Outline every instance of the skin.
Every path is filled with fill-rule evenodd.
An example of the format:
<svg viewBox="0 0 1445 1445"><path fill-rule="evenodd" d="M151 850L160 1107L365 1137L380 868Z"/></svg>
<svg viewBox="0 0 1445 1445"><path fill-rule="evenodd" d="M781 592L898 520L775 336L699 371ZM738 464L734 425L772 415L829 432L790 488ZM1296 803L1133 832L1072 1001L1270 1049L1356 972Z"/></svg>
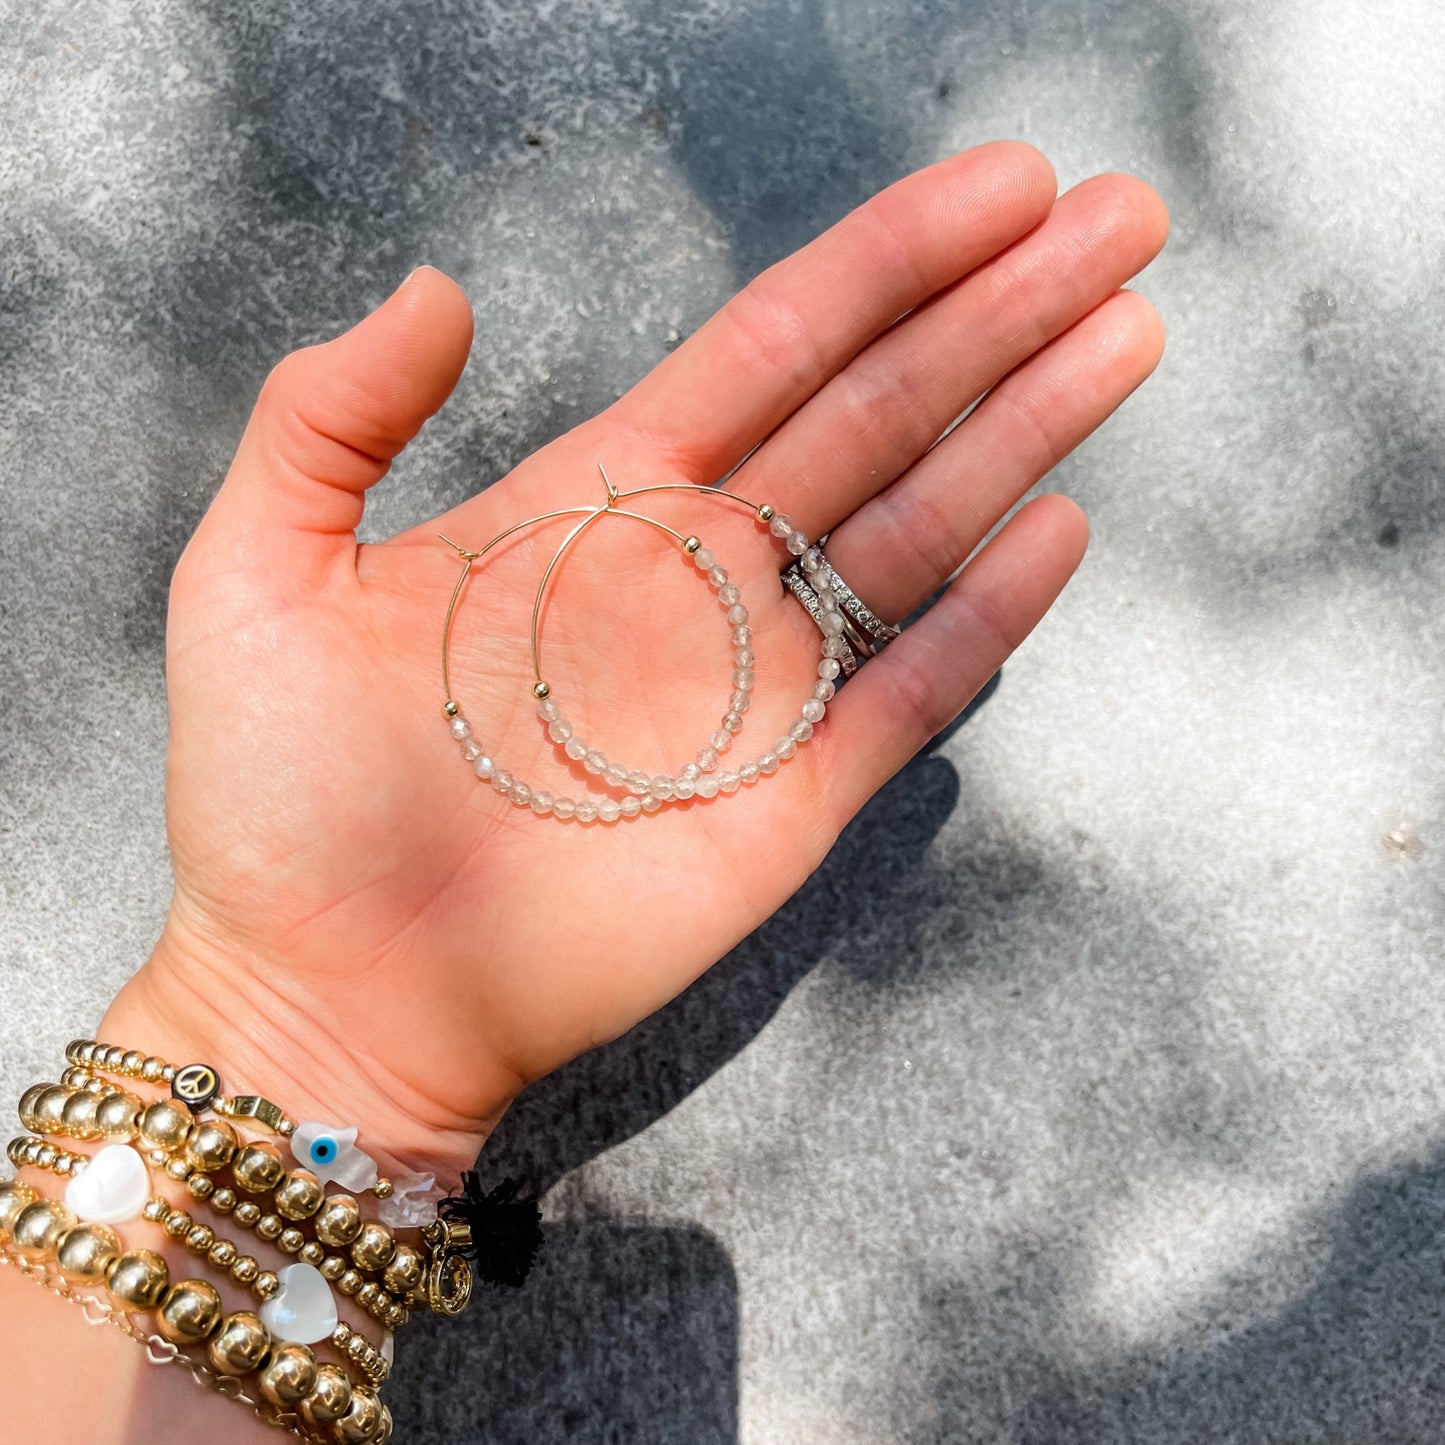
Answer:
<svg viewBox="0 0 1445 1445"><path fill-rule="evenodd" d="M1022 495L1109 416L1159 361L1163 327L1147 300L1122 288L1163 246L1168 223L1160 198L1134 178L1101 175L1058 197L1050 164L1029 146L1004 142L966 151L902 179L761 275L617 402L439 518L375 545L355 541L366 493L456 385L473 336L469 303L454 281L425 267L347 334L284 358L265 383L229 474L175 570L166 640L171 729L166 804L176 892L156 950L113 1003L96 1036L183 1060L201 1058L302 1116L356 1124L385 1167L467 1168L520 1088L655 1011L773 913L808 876L861 805L969 701L1043 616L1083 556L1088 526L1072 501L1040 495L977 548ZM473 549L523 516L603 499L598 462L620 487L713 482L793 517L880 615L902 618L964 566L933 608L837 694L815 736L774 776L736 794L606 826L540 820L475 781L444 726L439 666L441 621L460 563L438 531ZM543 672L578 732L628 765L675 772L718 726L730 665L725 623L696 571L653 529L605 519L560 569L543 620ZM108 1387L63 1398L64 1438L167 1439L179 1419L225 1423L229 1439L276 1438L166 1370L146 1370L117 1331L81 1331L54 1302L0 1270L0 1307L21 1319L19 1385L5 1391L19 1421L54 1430L56 1365L71 1357ZM569 524L537 527L481 564L461 603L451 657L455 693L492 755L536 786L587 796L543 735L529 691L528 621L538 576ZM776 581L786 554L743 509L707 497L659 497L638 504L714 550L750 606L759 682L727 767L755 757L795 719L819 661L817 629Z"/></svg>

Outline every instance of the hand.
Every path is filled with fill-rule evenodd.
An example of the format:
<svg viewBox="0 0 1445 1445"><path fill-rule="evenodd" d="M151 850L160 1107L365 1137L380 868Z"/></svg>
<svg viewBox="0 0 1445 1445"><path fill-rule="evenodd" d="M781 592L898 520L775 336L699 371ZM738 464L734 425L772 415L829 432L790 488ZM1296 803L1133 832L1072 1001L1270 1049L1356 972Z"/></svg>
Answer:
<svg viewBox="0 0 1445 1445"><path fill-rule="evenodd" d="M1157 363L1163 333L1150 305L1121 287L1162 246L1168 224L1157 196L1128 177L1096 177L1057 199L1048 162L1023 144L996 144L955 156L898 182L754 281L620 400L441 518L377 545L354 540L366 492L457 383L471 340L470 307L454 282L425 268L348 334L285 358L267 381L228 476L175 570L166 647L172 721L166 813L175 869L175 896L157 952L112 1006L101 1037L143 1049L223 1060L234 1084L363 1132L362 1142L405 1162L464 1168L519 1088L654 1011L765 919L806 879L859 806L962 708L1040 619L1082 557L1087 525L1072 502L1048 495L1028 504L968 565L934 608L838 693L812 740L774 776L731 796L604 826L541 820L475 780L441 716L440 627L461 564L438 531L474 549L515 520L603 498L598 463L621 488L730 477L728 489L791 515L880 616L897 620L939 588L1026 490L1106 418ZM653 529L605 519L560 568L543 621L544 673L579 732L628 766L673 772L707 740L731 691L727 628L711 591ZM582 798L590 787L544 738L530 691L528 625L538 576L569 522L536 527L477 566L459 607L451 657L454 692L493 757L536 786ZM707 497L664 495L638 507L702 538L741 587L755 633L757 692L728 764L755 757L798 716L820 657L816 627L777 581L786 555L743 510ZM932 445L981 394L967 420Z"/></svg>

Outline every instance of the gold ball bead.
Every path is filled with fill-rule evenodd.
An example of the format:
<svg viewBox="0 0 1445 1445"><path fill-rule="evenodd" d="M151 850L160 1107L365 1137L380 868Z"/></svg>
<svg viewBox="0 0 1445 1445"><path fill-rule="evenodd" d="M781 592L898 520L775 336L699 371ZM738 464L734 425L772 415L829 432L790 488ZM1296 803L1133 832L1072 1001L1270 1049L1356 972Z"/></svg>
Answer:
<svg viewBox="0 0 1445 1445"><path fill-rule="evenodd" d="M195 1125L187 1142L185 1156L198 1169L213 1173L231 1163L239 1146L238 1136L234 1128L225 1120L206 1120Z"/></svg>
<svg viewBox="0 0 1445 1445"><path fill-rule="evenodd" d="M550 696L551 690L548 684L544 681L539 680L532 688L533 695L539 700L544 700Z"/></svg>
<svg viewBox="0 0 1445 1445"><path fill-rule="evenodd" d="M700 539L694 535L690 535L682 542L682 548L686 554L692 555L699 551L701 547Z"/></svg>
<svg viewBox="0 0 1445 1445"><path fill-rule="evenodd" d="M239 1187L249 1193L266 1193L276 1188L286 1170L279 1148L266 1140L246 1144L236 1155L232 1164L232 1171Z"/></svg>
<svg viewBox="0 0 1445 1445"><path fill-rule="evenodd" d="M214 1229L204 1224L196 1224L186 1234L186 1246L195 1253L208 1253L215 1240Z"/></svg>
<svg viewBox="0 0 1445 1445"><path fill-rule="evenodd" d="M298 1220L309 1218L318 1212L325 1200L324 1188L318 1176L308 1170L299 1168L290 1170L275 1190L274 1205L276 1212L287 1219Z"/></svg>
<svg viewBox="0 0 1445 1445"><path fill-rule="evenodd" d="M373 1192L378 1199L388 1199L394 1192L394 1186L391 1180L381 1176L373 1187Z"/></svg>
<svg viewBox="0 0 1445 1445"><path fill-rule="evenodd" d="M335 1282L338 1291L348 1296L352 1296L361 1288L364 1281L363 1276L354 1269L346 1269Z"/></svg>
<svg viewBox="0 0 1445 1445"><path fill-rule="evenodd" d="M101 1133L95 1121L100 1100L95 1094L82 1090L71 1095L62 1110L61 1127L63 1132L75 1138L87 1140L98 1138Z"/></svg>
<svg viewBox="0 0 1445 1445"><path fill-rule="evenodd" d="M391 1259L395 1251L395 1240L391 1231L386 1225L376 1221L367 1221L351 1249L352 1259L358 1268L364 1270L375 1270L383 1268Z"/></svg>
<svg viewBox="0 0 1445 1445"><path fill-rule="evenodd" d="M234 1264L240 1255L235 1244L228 1240L219 1240L212 1244L207 1254L209 1262L220 1271L228 1271Z"/></svg>
<svg viewBox="0 0 1445 1445"><path fill-rule="evenodd" d="M216 1334L208 1343L207 1354L211 1367L223 1375L238 1376L247 1374L259 1367L271 1346L271 1336L259 1317L247 1310L225 1316Z"/></svg>
<svg viewBox="0 0 1445 1445"><path fill-rule="evenodd" d="M139 1051L130 1050L124 1053L120 1066L122 1071L127 1075L138 1076L145 1062L145 1056Z"/></svg>
<svg viewBox="0 0 1445 1445"><path fill-rule="evenodd" d="M280 1234L284 1226L281 1219L276 1214L265 1214L256 1222L255 1233L261 1238L268 1241L276 1239Z"/></svg>
<svg viewBox="0 0 1445 1445"><path fill-rule="evenodd" d="M369 1281L358 1290L355 1297L358 1305L369 1312L381 1294L380 1286L375 1281Z"/></svg>
<svg viewBox="0 0 1445 1445"><path fill-rule="evenodd" d="M167 1214L163 1226L167 1234L176 1239L182 1238L189 1232L192 1222L192 1216L185 1210L176 1209Z"/></svg>
<svg viewBox="0 0 1445 1445"><path fill-rule="evenodd" d="M253 1201L246 1200L234 1206L234 1217L241 1226L248 1229L254 1229L262 1214L260 1207Z"/></svg>
<svg viewBox="0 0 1445 1445"><path fill-rule="evenodd" d="M279 1292L280 1284L278 1276L272 1271L266 1270L258 1273L251 1285L252 1292L255 1297L264 1302L272 1298Z"/></svg>
<svg viewBox="0 0 1445 1445"><path fill-rule="evenodd" d="M146 1108L141 1115L139 1126L139 1137L145 1145L171 1153L184 1146L192 1127L192 1117L187 1109L171 1100L158 1100Z"/></svg>
<svg viewBox="0 0 1445 1445"><path fill-rule="evenodd" d="M259 1277L260 1267L255 1258L248 1255L243 1255L238 1257L230 1267L230 1271L232 1278L242 1285L250 1285Z"/></svg>
<svg viewBox="0 0 1445 1445"><path fill-rule="evenodd" d="M157 1083L162 1081L165 1066L162 1060L153 1056L145 1058L141 1068L141 1078L148 1082Z"/></svg>
<svg viewBox="0 0 1445 1445"><path fill-rule="evenodd" d="M34 1151L33 1159L36 1164L43 1169L49 1170L59 1158L60 1152L55 1146L45 1143Z"/></svg>
<svg viewBox="0 0 1445 1445"><path fill-rule="evenodd" d="M375 1391L366 1386L358 1385L353 1388L350 1404L341 1418L336 1421L334 1428L336 1439L346 1445L370 1445L382 1428L383 1407Z"/></svg>
<svg viewBox="0 0 1445 1445"><path fill-rule="evenodd" d="M129 1251L119 1257L110 1270L107 1281L107 1291L113 1303L122 1311L149 1311L155 1309L166 1295L170 1284L168 1267L163 1257L151 1251L142 1249Z"/></svg>
<svg viewBox="0 0 1445 1445"><path fill-rule="evenodd" d="M325 1244L335 1247L343 1247L351 1244L361 1232L363 1222L359 1203L349 1195L339 1194L329 1197L316 1216L315 1227L317 1237Z"/></svg>
<svg viewBox="0 0 1445 1445"><path fill-rule="evenodd" d="M33 1107L36 1132L47 1133L58 1133L62 1127L64 1109L71 1096L73 1091L59 1085L49 1085L39 1096Z"/></svg>
<svg viewBox="0 0 1445 1445"><path fill-rule="evenodd" d="M18 1180L0 1182L0 1243L7 1243L13 1236L14 1223L22 1211L40 1198L38 1192L30 1186Z"/></svg>
<svg viewBox="0 0 1445 1445"><path fill-rule="evenodd" d="M207 1175L203 1173L194 1173L186 1181L189 1193L198 1201L205 1201L215 1192L215 1182Z"/></svg>
<svg viewBox="0 0 1445 1445"><path fill-rule="evenodd" d="M39 1262L54 1257L61 1235L78 1224L77 1216L60 1201L51 1199L39 1199L20 1210L12 1227L12 1243L18 1254L32 1262Z"/></svg>
<svg viewBox="0 0 1445 1445"><path fill-rule="evenodd" d="M103 1066L108 1070L118 1070L122 1065L126 1051L118 1046L111 1046L104 1051Z"/></svg>
<svg viewBox="0 0 1445 1445"><path fill-rule="evenodd" d="M426 1260L421 1251L408 1244L397 1244L395 1253L386 1268L383 1280L386 1289L395 1295L408 1296L420 1288L425 1274Z"/></svg>
<svg viewBox="0 0 1445 1445"><path fill-rule="evenodd" d="M306 1423L314 1427L327 1425L341 1418L349 1407L353 1388L349 1376L338 1366L327 1363L318 1365L315 1382L310 1392L298 1405L298 1413Z"/></svg>
<svg viewBox="0 0 1445 1445"><path fill-rule="evenodd" d="M148 1200L142 1210L143 1217L149 1222L158 1223L163 1223L170 1211L169 1205L165 1199L159 1196L155 1196Z"/></svg>
<svg viewBox="0 0 1445 1445"><path fill-rule="evenodd" d="M110 1268L121 1255L123 1246L115 1230L103 1224L82 1224L68 1230L60 1240L57 1251L57 1266L61 1274L73 1283L96 1284L103 1283Z"/></svg>
<svg viewBox="0 0 1445 1445"><path fill-rule="evenodd" d="M339 1256L327 1256L318 1267L319 1271L328 1282L335 1283L345 1273L347 1268L345 1260Z"/></svg>
<svg viewBox="0 0 1445 1445"><path fill-rule="evenodd" d="M304 1236L300 1230L293 1226L282 1230L276 1242L279 1249L283 1252L289 1254L297 1254L306 1242Z"/></svg>
<svg viewBox="0 0 1445 1445"><path fill-rule="evenodd" d="M258 1378L262 1394L273 1404L279 1406L293 1406L310 1394L317 1381L318 1369L313 1352L303 1344L286 1343L276 1346Z"/></svg>
<svg viewBox="0 0 1445 1445"><path fill-rule="evenodd" d="M177 1156L169 1159L164 1167L167 1175L178 1182L186 1182L190 1177L193 1171L193 1167L184 1156Z"/></svg>
<svg viewBox="0 0 1445 1445"><path fill-rule="evenodd" d="M459 705L454 700L448 700L443 706L443 712L446 717L451 718L457 717L460 713Z"/></svg>
<svg viewBox="0 0 1445 1445"><path fill-rule="evenodd" d="M82 1052L88 1040L76 1039L71 1041L66 1045L65 1056L70 1063L77 1064L81 1062Z"/></svg>
<svg viewBox="0 0 1445 1445"><path fill-rule="evenodd" d="M221 1298L216 1289L206 1281L190 1279L175 1285L168 1291L156 1316L156 1328L163 1337L177 1345L193 1344L207 1339L218 1329L222 1316Z"/></svg>
<svg viewBox="0 0 1445 1445"><path fill-rule="evenodd" d="M765 522L770 522L775 515L775 511L771 504L763 503L757 509L757 516L760 521Z"/></svg>
<svg viewBox="0 0 1445 1445"><path fill-rule="evenodd" d="M27 1130L34 1130L39 1125L34 1113L35 1105L50 1085L43 1083L33 1085L22 1094L18 1107L19 1120Z"/></svg>
<svg viewBox="0 0 1445 1445"><path fill-rule="evenodd" d="M143 1108L142 1101L135 1095L122 1092L105 1097L100 1101L96 1113L96 1124L102 1136L112 1140L121 1141L134 1138L138 1130L139 1118Z"/></svg>
<svg viewBox="0 0 1445 1445"><path fill-rule="evenodd" d="M389 1408L383 1405L382 1410L382 1420L381 1427L373 1440L372 1445L386 1445L391 1440L393 1432L393 1420Z"/></svg>
<svg viewBox="0 0 1445 1445"><path fill-rule="evenodd" d="M223 1214L229 1213L236 1208L237 1202L236 1194L232 1189L223 1187L215 1190L210 1201L212 1209Z"/></svg>
<svg viewBox="0 0 1445 1445"><path fill-rule="evenodd" d="M324 1247L316 1241L306 1241L298 1252L298 1259L317 1268L327 1256Z"/></svg>

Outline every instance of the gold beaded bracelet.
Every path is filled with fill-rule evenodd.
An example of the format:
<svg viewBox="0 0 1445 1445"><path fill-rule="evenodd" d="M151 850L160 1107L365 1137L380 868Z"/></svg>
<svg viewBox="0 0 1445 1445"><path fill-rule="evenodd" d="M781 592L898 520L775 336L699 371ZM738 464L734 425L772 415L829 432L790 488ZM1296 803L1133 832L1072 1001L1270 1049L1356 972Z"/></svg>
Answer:
<svg viewBox="0 0 1445 1445"><path fill-rule="evenodd" d="M208 1281L189 1279L172 1284L166 1260L148 1250L125 1250L116 1231L106 1224L82 1223L66 1205L17 1180L0 1182L0 1254L32 1275L53 1263L65 1284L105 1289L113 1308L126 1315L153 1313L160 1337L178 1350L206 1348L208 1367L192 1360L190 1367L199 1380L201 1371L236 1382L226 1391L256 1407L263 1420L268 1414L241 1391L240 1379L254 1374L263 1397L275 1413L269 1420L305 1438L318 1439L323 1428L348 1445L383 1445L392 1431L391 1415L371 1387L354 1384L339 1366L318 1363L307 1345L276 1341L259 1318L246 1310L224 1314L219 1293ZM141 1331L126 1331L144 1342Z"/></svg>

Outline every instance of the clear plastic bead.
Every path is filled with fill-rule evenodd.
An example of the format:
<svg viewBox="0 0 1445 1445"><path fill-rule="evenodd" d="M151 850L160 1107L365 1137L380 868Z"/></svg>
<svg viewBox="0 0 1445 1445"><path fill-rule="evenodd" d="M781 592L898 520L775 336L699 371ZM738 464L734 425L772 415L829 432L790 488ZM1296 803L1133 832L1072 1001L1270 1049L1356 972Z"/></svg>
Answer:
<svg viewBox="0 0 1445 1445"><path fill-rule="evenodd" d="M790 734L778 739L775 743L772 750L777 756L780 761L787 761L795 755L797 750L797 743Z"/></svg>
<svg viewBox="0 0 1445 1445"><path fill-rule="evenodd" d="M573 736L573 730L570 724L563 719L558 719L548 724L548 735L554 743L564 743Z"/></svg>
<svg viewBox="0 0 1445 1445"><path fill-rule="evenodd" d="M578 822L587 823L596 819L598 815L598 805L590 799L583 799L576 804L575 815Z"/></svg>
<svg viewBox="0 0 1445 1445"><path fill-rule="evenodd" d="M571 798L564 795L557 798L553 804L553 815L559 819L568 820L574 817L576 809L576 804Z"/></svg>
<svg viewBox="0 0 1445 1445"><path fill-rule="evenodd" d="M731 640L734 646L742 646L751 644L753 634L750 626L745 624L732 626Z"/></svg>
<svg viewBox="0 0 1445 1445"><path fill-rule="evenodd" d="M510 791L510 796L513 803L520 807L530 807L533 795L532 788L525 781L515 780Z"/></svg>
<svg viewBox="0 0 1445 1445"><path fill-rule="evenodd" d="M821 721L826 714L826 704L815 697L804 703L801 709L801 715L804 720L815 724Z"/></svg>
<svg viewBox="0 0 1445 1445"><path fill-rule="evenodd" d="M786 537L785 544L787 551L794 556L801 556L806 552L809 546L809 539L799 531L794 531Z"/></svg>
<svg viewBox="0 0 1445 1445"><path fill-rule="evenodd" d="M708 773L716 769L719 762L719 756L717 750L709 746L699 751L697 758L697 764L702 773Z"/></svg>
<svg viewBox="0 0 1445 1445"><path fill-rule="evenodd" d="M555 800L552 794L545 790L539 790L532 793L531 807L539 816L549 814L553 809Z"/></svg>
<svg viewBox="0 0 1445 1445"><path fill-rule="evenodd" d="M741 592L737 586L729 582L719 588L719 600L725 608L738 604L741 600Z"/></svg>
<svg viewBox="0 0 1445 1445"><path fill-rule="evenodd" d="M715 565L708 570L707 576L708 580L714 587L719 589L728 584L728 574L722 566Z"/></svg>
<svg viewBox="0 0 1445 1445"><path fill-rule="evenodd" d="M840 636L825 637L821 650L825 657L841 659L850 650L848 644L844 638Z"/></svg>
<svg viewBox="0 0 1445 1445"><path fill-rule="evenodd" d="M733 674L733 681L736 689L745 692L750 692L755 684L755 674L752 670L740 668L735 670Z"/></svg>
<svg viewBox="0 0 1445 1445"><path fill-rule="evenodd" d="M651 785L651 793L660 801L666 801L673 796L674 780L665 775L660 775L653 778Z"/></svg>
<svg viewBox="0 0 1445 1445"><path fill-rule="evenodd" d="M515 780L512 774L506 770L498 769L493 774L491 780L493 788L500 793L509 795Z"/></svg>
<svg viewBox="0 0 1445 1445"><path fill-rule="evenodd" d="M777 771L779 764L779 758L772 752L766 752L757 759L757 767L759 772L764 775L771 775Z"/></svg>
<svg viewBox="0 0 1445 1445"><path fill-rule="evenodd" d="M616 822L621 814L621 809L618 801L611 799L603 799L598 802L597 807L598 816L602 822Z"/></svg>
<svg viewBox="0 0 1445 1445"><path fill-rule="evenodd" d="M585 741L574 736L566 741L564 745L565 756L574 761L580 761L586 756L588 749Z"/></svg>
<svg viewBox="0 0 1445 1445"><path fill-rule="evenodd" d="M716 557L710 549L701 546L692 556L693 564L701 571L707 574L716 564Z"/></svg>
<svg viewBox="0 0 1445 1445"><path fill-rule="evenodd" d="M749 646L745 646L735 649L735 665L740 668L752 668L756 660L755 651Z"/></svg>
<svg viewBox="0 0 1445 1445"><path fill-rule="evenodd" d="M730 747L732 740L732 732L724 727L720 727L709 737L709 745L712 751L718 754L725 752Z"/></svg>
<svg viewBox="0 0 1445 1445"><path fill-rule="evenodd" d="M727 611L727 620L735 627L740 627L747 623L749 616L748 609L740 602L729 607Z"/></svg>
<svg viewBox="0 0 1445 1445"><path fill-rule="evenodd" d="M601 775L609 765L605 754L599 750L593 750L586 753L582 761L585 770L589 773L595 775Z"/></svg>
<svg viewBox="0 0 1445 1445"><path fill-rule="evenodd" d="M744 720L741 711L731 711L723 717L723 727L729 734L735 734L741 731L744 725Z"/></svg>
<svg viewBox="0 0 1445 1445"><path fill-rule="evenodd" d="M471 736L471 727L467 720L460 715L449 719L449 729L452 737L459 741Z"/></svg>
<svg viewBox="0 0 1445 1445"><path fill-rule="evenodd" d="M814 690L814 698L825 703L831 700L836 695L836 686L831 680L821 679L816 683Z"/></svg>
<svg viewBox="0 0 1445 1445"><path fill-rule="evenodd" d="M662 805L661 800L649 792L639 800L642 811L647 814L652 814L658 811Z"/></svg>
<svg viewBox="0 0 1445 1445"><path fill-rule="evenodd" d="M716 796L719 789L717 777L710 775L705 775L697 781L696 788L697 796L702 799L710 799Z"/></svg>
<svg viewBox="0 0 1445 1445"><path fill-rule="evenodd" d="M635 818L642 810L642 804L637 796L629 796L621 800L619 805L621 814L624 818Z"/></svg>
<svg viewBox="0 0 1445 1445"><path fill-rule="evenodd" d="M769 529L772 536L780 540L787 538L795 529L791 518L782 513L775 513L769 524Z"/></svg>
<svg viewBox="0 0 1445 1445"><path fill-rule="evenodd" d="M473 736L463 740L461 750L463 757L468 761L474 761L484 753L484 748L480 740Z"/></svg>
<svg viewBox="0 0 1445 1445"><path fill-rule="evenodd" d="M495 764L493 759L484 753L475 759L473 765L477 777L484 781L490 781L495 773Z"/></svg>
<svg viewBox="0 0 1445 1445"><path fill-rule="evenodd" d="M717 775L717 782L719 791L724 794L732 794L738 789L741 779L738 771L725 769L720 771Z"/></svg>
<svg viewBox="0 0 1445 1445"><path fill-rule="evenodd" d="M651 780L650 776L640 771L633 771L628 776L628 787L631 793L639 797L644 795L651 789Z"/></svg>
<svg viewBox="0 0 1445 1445"><path fill-rule="evenodd" d="M738 769L739 782L744 785L752 785L758 781L761 770L756 762L748 762Z"/></svg>
<svg viewBox="0 0 1445 1445"><path fill-rule="evenodd" d="M627 785L629 775L628 770L619 764L613 763L607 766L603 775L608 784L614 787L623 787Z"/></svg>
<svg viewBox="0 0 1445 1445"><path fill-rule="evenodd" d="M813 724L805 718L801 718L790 726L790 735L795 742L800 743L807 741L813 735Z"/></svg>
<svg viewBox="0 0 1445 1445"><path fill-rule="evenodd" d="M673 795L675 799L684 801L693 797L696 789L696 784L694 780L689 778L679 777L674 784Z"/></svg>
<svg viewBox="0 0 1445 1445"><path fill-rule="evenodd" d="M826 657L818 664L818 676L825 679L832 680L838 676L841 670L838 660L831 657Z"/></svg>
<svg viewBox="0 0 1445 1445"><path fill-rule="evenodd" d="M549 697L539 701L537 710L539 718L549 723L560 719L562 715L559 704L554 698Z"/></svg>

